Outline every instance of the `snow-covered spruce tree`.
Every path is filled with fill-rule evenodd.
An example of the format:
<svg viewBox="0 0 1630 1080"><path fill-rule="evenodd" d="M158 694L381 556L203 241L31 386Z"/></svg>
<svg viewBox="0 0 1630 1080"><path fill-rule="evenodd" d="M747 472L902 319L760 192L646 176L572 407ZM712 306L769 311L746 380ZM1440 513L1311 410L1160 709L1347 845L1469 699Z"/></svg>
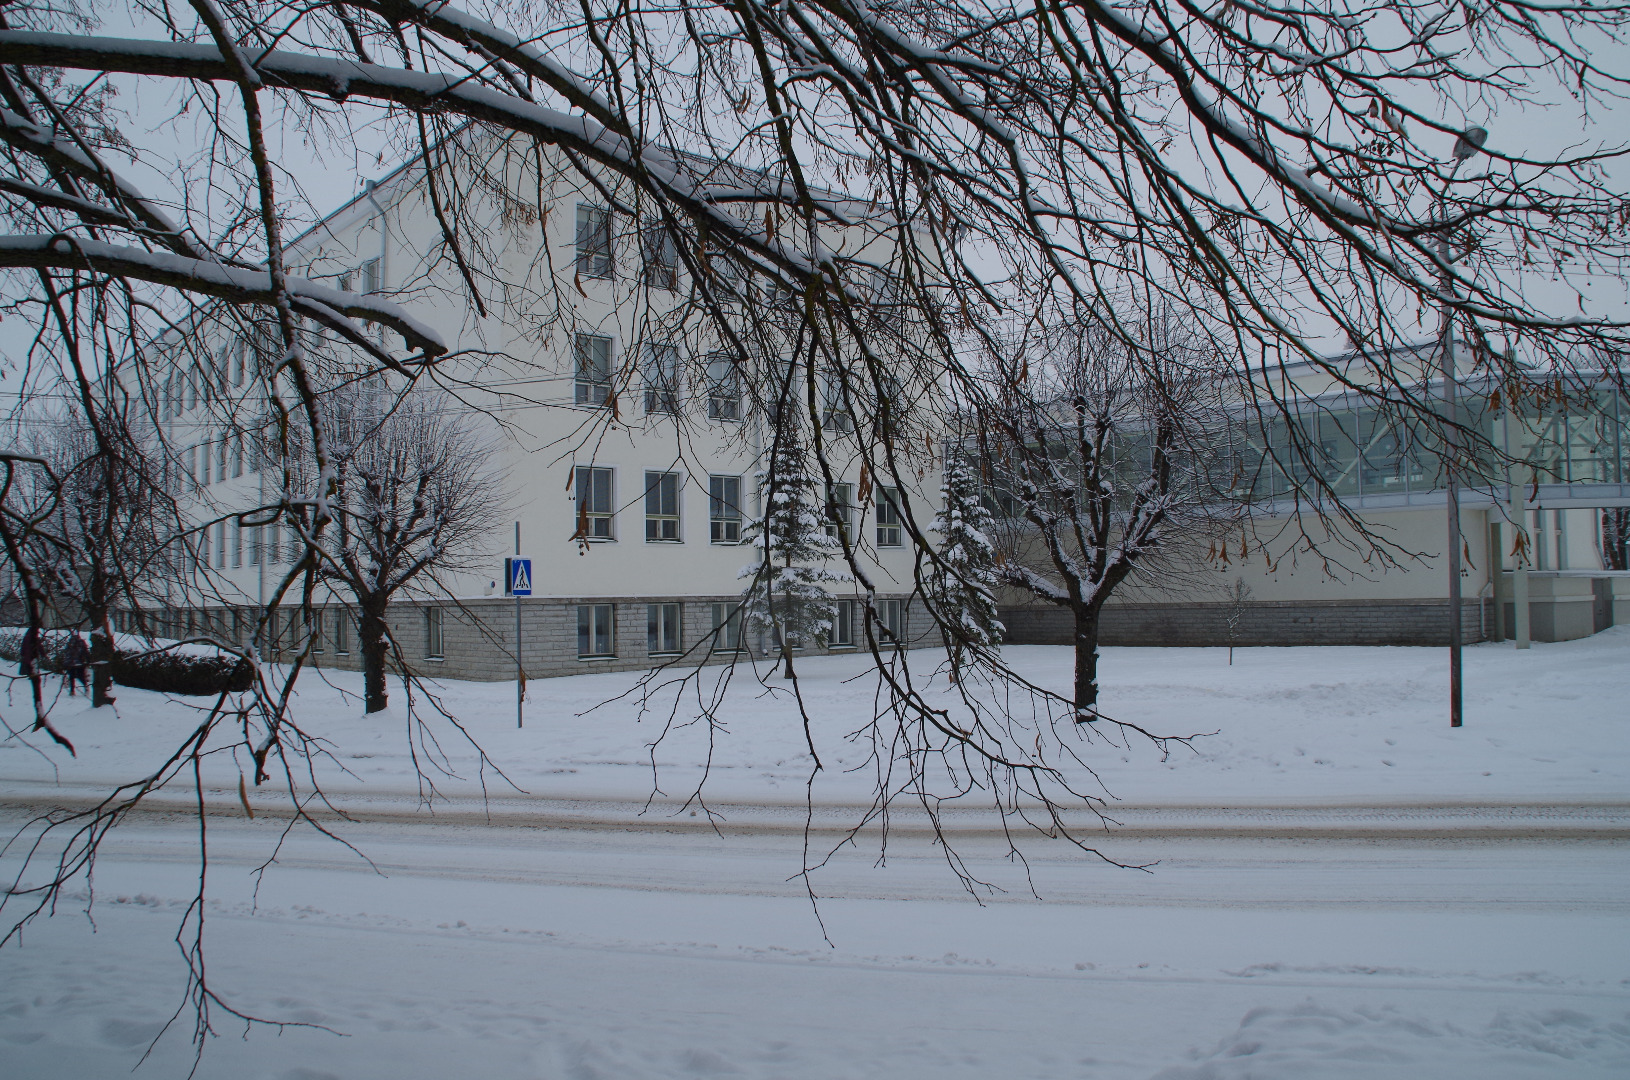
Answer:
<svg viewBox="0 0 1630 1080"><path fill-rule="evenodd" d="M941 491L941 505L930 528L943 539L929 582L929 600L938 610L937 622L942 627L950 657L952 681L957 681L968 657L999 647L1004 633L994 592L1000 579L992 539L993 518L984 502L976 469L960 445L949 451Z"/></svg>
<svg viewBox="0 0 1630 1080"><path fill-rule="evenodd" d="M829 637L836 606L824 585L849 581L849 576L831 571L825 564L841 545L827 534L818 480L808 469L807 456L795 421L785 412L776 432L768 469L756 475L763 497L762 514L750 524L743 535L753 543L755 558L741 569L737 578L749 581L741 595L744 618L748 631L769 631L782 658L784 678L794 678L793 647L808 640L823 648Z"/></svg>

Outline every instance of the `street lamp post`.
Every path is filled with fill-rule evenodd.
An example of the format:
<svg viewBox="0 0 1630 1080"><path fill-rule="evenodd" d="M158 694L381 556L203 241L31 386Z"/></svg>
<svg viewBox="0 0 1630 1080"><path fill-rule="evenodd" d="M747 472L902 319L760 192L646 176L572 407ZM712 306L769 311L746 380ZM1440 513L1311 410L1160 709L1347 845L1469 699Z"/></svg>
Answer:
<svg viewBox="0 0 1630 1080"><path fill-rule="evenodd" d="M1440 197L1440 226L1438 244L1444 303L1440 349L1443 377L1442 392L1445 410L1444 462L1446 481L1450 626L1450 723L1455 729L1463 725L1461 552L1462 544L1457 469L1459 454L1459 437L1452 295L1453 284L1449 238L1447 234L1447 210L1444 199ZM1482 127L1470 127L1458 137L1453 149L1454 164L1449 175L1450 182L1461 165L1480 151L1489 134Z"/></svg>

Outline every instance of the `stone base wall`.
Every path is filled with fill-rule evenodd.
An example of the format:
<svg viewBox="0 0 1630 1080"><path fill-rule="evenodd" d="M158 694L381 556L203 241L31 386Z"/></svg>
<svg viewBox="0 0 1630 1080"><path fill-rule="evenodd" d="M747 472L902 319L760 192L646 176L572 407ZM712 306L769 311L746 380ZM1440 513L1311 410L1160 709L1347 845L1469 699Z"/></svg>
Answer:
<svg viewBox="0 0 1630 1080"><path fill-rule="evenodd" d="M722 663L749 655L763 658L775 651L756 634L744 632L741 651L717 649L712 607L715 602L736 605L738 595L708 597L640 597L524 598L521 603L521 666L528 680L601 671L643 670L664 664ZM411 671L423 677L499 681L515 679L516 604L512 597L455 602L392 604L387 617L393 636ZM323 640L312 661L319 668L359 671L361 662L354 622L350 623L342 640L335 630L338 619L350 617L342 608L323 609ZM579 657L577 631L578 605L613 605L614 647L611 656ZM681 653L652 654L648 648L648 605L680 603ZM215 609L205 614L195 613L195 627L154 625L154 632L212 634L230 639L238 634L231 613ZM906 606L906 634L910 648L939 644L939 635L920 606ZM442 611L442 657L430 657L426 608ZM799 655L852 652L854 647L834 647L823 651L812 646L797 651ZM865 642L857 611L856 641ZM285 632L284 641L294 641L296 635Z"/></svg>
<svg viewBox="0 0 1630 1080"><path fill-rule="evenodd" d="M1243 605L1232 642L1240 646L1338 645L1447 645L1449 639L1448 600L1419 600L1313 601L1255 602ZM1108 646L1226 646L1230 639L1228 621L1233 605L1221 603L1173 603L1107 604L1101 617L1100 644ZM1009 643L1069 645L1073 637L1073 622L1066 609L1050 605L1023 605L1001 609ZM1492 606L1472 598L1462 604L1462 635L1467 644L1487 639L1492 629Z"/></svg>

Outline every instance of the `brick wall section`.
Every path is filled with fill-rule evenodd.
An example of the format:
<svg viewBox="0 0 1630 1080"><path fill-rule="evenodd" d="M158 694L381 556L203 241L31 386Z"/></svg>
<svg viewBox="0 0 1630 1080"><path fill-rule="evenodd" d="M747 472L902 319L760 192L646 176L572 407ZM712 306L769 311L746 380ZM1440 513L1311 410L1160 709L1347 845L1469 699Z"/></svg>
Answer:
<svg viewBox="0 0 1630 1080"><path fill-rule="evenodd" d="M660 664L724 663L734 654L710 652L713 602L737 604L739 596L712 597L635 597L529 598L522 601L522 665L528 680L610 670L644 670ZM406 603L393 606L387 619L412 671L424 676L487 681L514 680L515 600L494 598L443 604L443 659L426 659L427 637L423 605ZM577 605L614 603L615 656L581 660L578 655ZM647 605L680 602L684 656L651 656L647 651ZM349 654L336 653L332 639L334 609L325 610L325 631L331 636L316 659L317 667L359 670L360 656L352 629ZM940 638L919 606L907 610L907 631L912 649L935 645ZM746 633L743 644L757 650L756 636ZM804 656L820 653L812 648L801 651Z"/></svg>
<svg viewBox="0 0 1630 1080"><path fill-rule="evenodd" d="M1233 643L1242 646L1333 645L1448 645L1448 600L1414 600L1253 602L1244 606ZM1223 646L1229 642L1227 619L1232 605L1217 603L1157 603L1149 604L1109 604L1104 610L1099 643L1109 646ZM1009 644L1071 644L1074 626L1067 610L1050 605L1027 605L1002 608ZM1485 640L1477 599L1462 604L1462 634L1467 643ZM1492 607L1482 616L1492 631Z"/></svg>

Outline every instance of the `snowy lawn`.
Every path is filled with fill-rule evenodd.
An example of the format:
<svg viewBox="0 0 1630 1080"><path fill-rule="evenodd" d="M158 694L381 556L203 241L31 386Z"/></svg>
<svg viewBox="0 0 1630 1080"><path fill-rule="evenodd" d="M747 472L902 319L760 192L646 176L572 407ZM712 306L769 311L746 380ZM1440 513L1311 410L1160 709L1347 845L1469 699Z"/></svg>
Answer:
<svg viewBox="0 0 1630 1080"><path fill-rule="evenodd" d="M453 804L418 807L398 686L388 716L363 719L353 674L306 682L297 708L304 724L332 741L328 784L361 814L342 831L371 861L309 833L295 832L258 888L255 875L284 826L269 798L252 822L236 806L236 769L214 759L207 948L215 989L255 1015L328 1027L249 1030L219 1015L198 1076L255 1080L648 1080L705 1077L1157 1080L1606 1080L1630 1075L1630 739L1630 627L1576 643L1467 650L1467 728L1446 727L1444 652L1418 649L1248 649L1228 668L1224 650L1105 650L1105 711L1164 732L1218 731L1165 761L1147 746L1089 751L1135 827L1103 840L1109 852L1153 871L1118 870L1061 844L1031 841L1019 866L973 813L959 820L958 849L996 888L971 901L927 836L906 824L881 861L872 835L815 874L818 909L803 891L800 809L808 763L790 705L738 673L708 788L729 819L721 836L666 807L638 816L653 781L647 747L658 719L623 703L592 709L633 682L615 673L533 683L526 729L515 731L512 684L445 684L441 697L529 796L505 795L489 823L467 798L479 785L470 757L438 728L458 774ZM116 833L97 868L95 926L82 916L84 892L0 954L0 1078L126 1077L184 999L174 932L197 881L197 822L180 811L139 815ZM57 715L81 757L46 760L14 739L0 746L0 828L151 766L197 719L182 706L124 688L115 714L64 701ZM870 787L846 734L871 713L873 688L857 659L806 659L802 679L828 769L816 786L823 829L842 823ZM700 740L687 728L656 752L662 789L680 795L695 779ZM135 1076L182 1077L192 1063L186 1011ZM1010 654L1031 677L1061 687L1069 675L1064 650L1021 647ZM617 813L529 815L527 806L569 806L626 801ZM1458 823L1508 820L1505 834L1456 831ZM1166 827L1203 816L1212 832Z"/></svg>
<svg viewBox="0 0 1630 1080"><path fill-rule="evenodd" d="M1466 649L1466 726L1456 732L1447 725L1447 650L1415 648L1262 648L1237 650L1232 668L1223 649L1104 649L1103 711L1162 734L1207 734L1166 757L1135 737L1126 747L1083 743L1082 753L1114 797L1133 804L1295 804L1346 800L1471 801L1623 799L1630 770L1630 626L1582 640L1516 651L1506 644ZM653 791L651 743L663 729L671 694L643 714L633 699L614 700L634 684L634 675L620 672L532 682L525 730L515 730L513 683L443 682L437 696L521 790L544 797L642 799ZM80 699L59 701L52 716L80 750L77 761L55 752L49 762L14 739L0 742L0 779L93 784L129 779L180 742L208 698L177 705L155 694L124 688L115 711L92 711ZM801 801L810 763L791 699L779 677L759 682L746 665L736 669L715 735L707 793L720 803ZM385 795L416 791L399 684L387 714L362 716L360 676L345 671L304 675L294 711L307 730L330 741L335 766L324 773L326 789ZM876 684L861 656L803 659L800 682L826 768L814 787L817 801L852 804L871 793L870 744L845 737L873 713ZM682 797L695 787L708 749L705 725L673 729L654 754L661 791ZM448 794L478 795L482 777L467 743L423 708L457 778L436 777ZM1006 652L1018 670L1037 683L1062 690L1070 683L1069 653L1058 647L1014 647ZM235 790L238 769L224 758L214 762L214 780ZM695 715L694 685L677 705L680 722ZM910 653L914 667L925 675L936 654ZM10 718L21 716L21 684L15 684ZM942 676L934 682L947 706L956 705ZM484 778L495 795L509 790L489 772ZM724 669L708 668L702 677L708 690ZM1071 780L1086 791L1094 785L1077 771ZM418 744L422 763L436 757Z"/></svg>

